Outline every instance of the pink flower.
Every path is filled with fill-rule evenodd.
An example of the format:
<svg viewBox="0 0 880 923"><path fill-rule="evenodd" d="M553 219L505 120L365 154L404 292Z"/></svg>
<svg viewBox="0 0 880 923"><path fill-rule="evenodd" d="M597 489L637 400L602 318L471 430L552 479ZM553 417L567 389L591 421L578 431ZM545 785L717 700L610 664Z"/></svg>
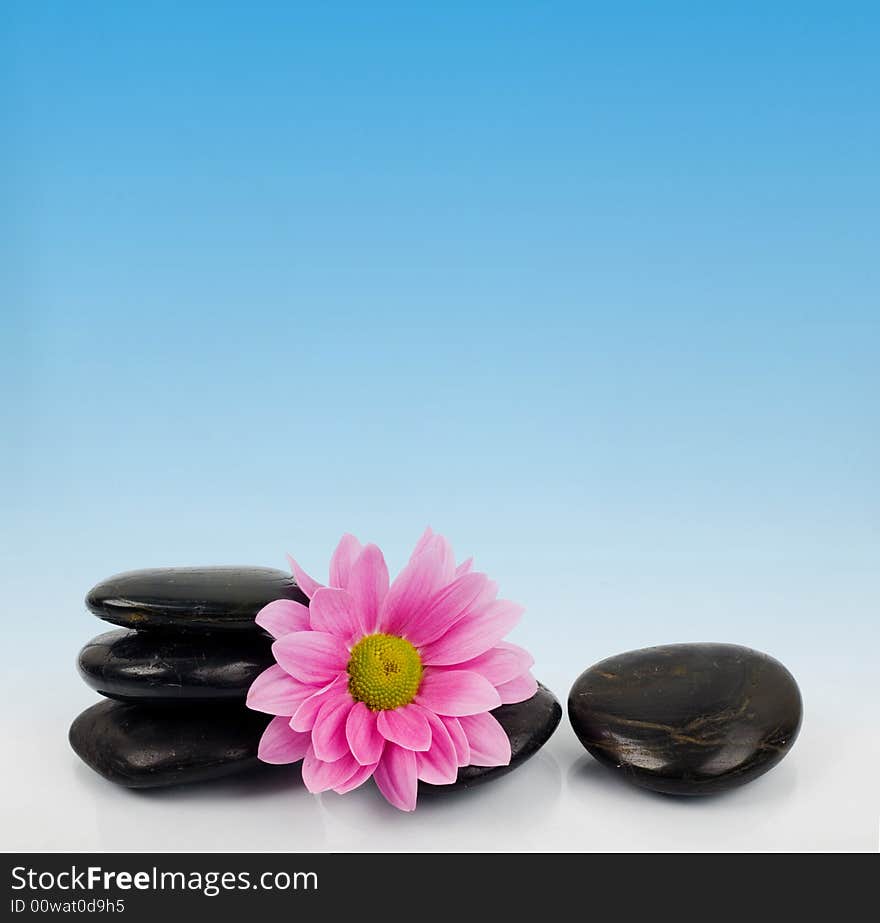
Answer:
<svg viewBox="0 0 880 923"><path fill-rule="evenodd" d="M457 567L448 541L427 529L406 565L391 586L384 557L376 545L363 545L351 534L342 537L330 563L329 586L318 584L290 557L295 579L311 601L308 607L286 599L272 602L259 612L255 621L277 639L272 647L276 663L254 680L247 698L249 708L274 715L259 744L259 758L268 763L302 762L302 779L310 792L350 792L372 777L385 798L397 808L411 812L416 805L418 779L437 785L454 783L461 765L498 766L510 763L510 740L490 711L502 704L522 701L534 695L538 686L529 671L534 659L523 649L502 640L520 618L522 607L496 597L498 587L483 574L472 572L470 559Z"/></svg>

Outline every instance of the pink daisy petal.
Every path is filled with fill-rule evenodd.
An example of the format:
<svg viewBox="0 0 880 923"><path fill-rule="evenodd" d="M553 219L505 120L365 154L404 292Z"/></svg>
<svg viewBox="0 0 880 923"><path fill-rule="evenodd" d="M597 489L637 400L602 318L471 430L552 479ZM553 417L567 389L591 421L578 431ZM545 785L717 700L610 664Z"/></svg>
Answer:
<svg viewBox="0 0 880 923"><path fill-rule="evenodd" d="M423 552L430 541L434 538L435 534L430 526L428 526L419 538L410 557L410 561Z"/></svg>
<svg viewBox="0 0 880 923"><path fill-rule="evenodd" d="M263 671L253 682L248 691L246 704L249 709L275 715L290 716L294 714L305 699L317 692L316 687L303 683L289 675L283 668L275 664Z"/></svg>
<svg viewBox="0 0 880 923"><path fill-rule="evenodd" d="M374 632L378 621L379 610L389 590L389 576L387 566L382 552L376 545L367 544L352 565L348 588L357 603L365 633L369 634Z"/></svg>
<svg viewBox="0 0 880 923"><path fill-rule="evenodd" d="M331 683L315 692L312 696L304 700L290 719L290 726L295 730L302 732L310 731L313 729L318 712L328 698L336 699L348 696L347 685L347 677L344 673Z"/></svg>
<svg viewBox="0 0 880 923"><path fill-rule="evenodd" d="M435 533L428 527L419 540L410 558L410 563L426 552L431 552L441 562L440 577L437 588L450 582L454 579L456 566L452 546L444 537Z"/></svg>
<svg viewBox="0 0 880 923"><path fill-rule="evenodd" d="M458 766L467 766L470 762L470 747L465 733L458 718L443 716L438 716L449 734L455 748Z"/></svg>
<svg viewBox="0 0 880 923"><path fill-rule="evenodd" d="M419 691L415 699L416 703L440 715L456 717L471 715L490 710L501 704L500 697L491 683L478 673L452 670L446 671L435 671L427 669L424 674Z"/></svg>
<svg viewBox="0 0 880 923"><path fill-rule="evenodd" d="M276 715L260 739L259 756L267 762L292 762L301 758L304 783L311 792L350 792L372 776L387 801L406 812L416 807L418 779L434 785L452 784L461 765L502 766L510 761L510 741L490 711L501 704L522 701L535 693L536 682L528 671L534 661L525 650L502 640L520 618L522 608L497 598L497 585L482 574L474 573L472 558L456 566L451 544L428 528L419 540L407 565L390 586L385 558L375 545L362 546L354 535L344 534L331 557L328 587L322 586L289 557L296 581L311 602L308 607L287 599L268 604L254 621L276 639L271 649L277 663L258 677L247 694L249 707ZM347 669L351 647L365 635L382 631L408 640L418 649L424 669L417 696L409 705L376 713L351 697Z"/></svg>
<svg viewBox="0 0 880 923"><path fill-rule="evenodd" d="M321 585L303 570L292 556L288 554L287 558L294 576L299 587L307 597L311 598L314 593Z"/></svg>
<svg viewBox="0 0 880 923"><path fill-rule="evenodd" d="M297 732L290 728L286 717L280 716L272 719L261 737L258 748L258 757L261 761L272 764L286 764L296 762L303 759L309 747L310 741L310 735Z"/></svg>
<svg viewBox="0 0 880 923"><path fill-rule="evenodd" d="M329 586L338 588L347 589L352 564L362 550L361 542L353 535L347 532L340 541L330 561L329 576Z"/></svg>
<svg viewBox="0 0 880 923"><path fill-rule="evenodd" d="M311 735L312 743L316 757L324 762L333 762L350 753L345 731L347 718L354 704L349 694L327 697L317 713Z"/></svg>
<svg viewBox="0 0 880 923"><path fill-rule="evenodd" d="M435 535L431 544L426 550L430 551L438 557L441 565L440 582L437 587L450 583L454 579L456 566L453 548L446 538L440 535Z"/></svg>
<svg viewBox="0 0 880 923"><path fill-rule="evenodd" d="M525 650L514 645L502 642L475 658L449 667L436 667L436 669L461 669L480 673L493 685L497 687L517 678L528 671L535 661Z"/></svg>
<svg viewBox="0 0 880 923"><path fill-rule="evenodd" d="M351 777L342 784L334 787L333 790L339 794L345 794L357 788L373 775L376 765L375 763L370 765L359 765Z"/></svg>
<svg viewBox="0 0 880 923"><path fill-rule="evenodd" d="M511 704L525 701L533 697L537 691L537 680L528 672L512 680L496 686L502 704Z"/></svg>
<svg viewBox="0 0 880 923"><path fill-rule="evenodd" d="M415 646L420 647L435 640L444 634L457 622L470 613L470 607L481 598L489 582L485 575L472 573L464 575L443 588L433 596L427 606L423 607L420 613L409 619L404 629L403 635Z"/></svg>
<svg viewBox="0 0 880 923"><path fill-rule="evenodd" d="M371 765L379 761L385 744L385 739L377 729L377 713L372 711L362 702L356 702L348 715L345 731L350 750L359 764L364 765Z"/></svg>
<svg viewBox="0 0 880 923"><path fill-rule="evenodd" d="M517 657L521 667L521 672L526 672L533 666L535 662L534 658L530 652L524 648L520 646L507 641L500 641L496 647L511 652Z"/></svg>
<svg viewBox="0 0 880 923"><path fill-rule="evenodd" d="M511 758L510 740L504 730L495 718L487 712L461 718L460 723L468 739L470 749L471 765L490 767L508 765Z"/></svg>
<svg viewBox="0 0 880 923"><path fill-rule="evenodd" d="M389 743L385 748L382 758L374 770L373 777L379 790L389 803L403 811L412 811L416 808L417 792L417 769L416 756L414 752Z"/></svg>
<svg viewBox="0 0 880 923"><path fill-rule="evenodd" d="M518 622L524 609L516 604L505 600L497 600L482 614L465 616L440 638L424 647L421 652L423 663L427 665L451 665L458 664L478 656L497 644Z"/></svg>
<svg viewBox="0 0 880 923"><path fill-rule="evenodd" d="M291 600L280 599L269 603L258 612L255 618L255 623L271 634L276 639L293 632L308 630L310 624L308 607Z"/></svg>
<svg viewBox="0 0 880 923"><path fill-rule="evenodd" d="M377 718L377 728L380 734L388 741L406 749L416 751L427 751L431 744L431 726L428 720L426 711L417 705L408 705L396 709L380 711Z"/></svg>
<svg viewBox="0 0 880 923"><path fill-rule="evenodd" d="M441 718L426 711L432 735L431 746L427 751L416 753L418 778L430 784L441 785L454 783L457 777L458 765L456 746Z"/></svg>
<svg viewBox="0 0 880 923"><path fill-rule="evenodd" d="M332 789L346 782L358 768L358 764L350 754L332 762L320 761L315 754L314 748L310 747L305 755L302 766L302 778L307 789L315 794Z"/></svg>
<svg viewBox="0 0 880 923"><path fill-rule="evenodd" d="M324 685L333 680L341 671L345 670L349 656L349 652L345 644L338 638L325 632L315 631L302 631L289 634L275 641L271 649L277 663L291 675L303 682Z"/></svg>
<svg viewBox="0 0 880 923"><path fill-rule="evenodd" d="M311 600L309 608L312 629L332 635L348 645L365 634L363 619L353 596L347 590L329 587L322 587L317 590Z"/></svg>
<svg viewBox="0 0 880 923"><path fill-rule="evenodd" d="M448 582L447 570L451 573L448 545L435 535L422 552L414 556L391 585L380 609L378 629L391 634L402 635L414 614L420 611L435 592Z"/></svg>

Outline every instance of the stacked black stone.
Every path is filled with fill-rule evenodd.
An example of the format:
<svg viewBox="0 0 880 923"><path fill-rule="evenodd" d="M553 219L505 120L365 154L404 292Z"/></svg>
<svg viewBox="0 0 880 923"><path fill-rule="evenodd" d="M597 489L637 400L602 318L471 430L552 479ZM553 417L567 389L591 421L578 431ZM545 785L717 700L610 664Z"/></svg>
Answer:
<svg viewBox="0 0 880 923"><path fill-rule="evenodd" d="M79 652L78 669L85 683L107 698L77 716L68 735L73 749L87 765L112 782L134 788L150 788L218 778L259 765L257 744L271 717L246 709L246 693L253 680L272 663L271 640L253 621L261 608L275 599L309 602L290 575L274 569L251 567L142 569L111 577L91 589L85 605L101 619L122 627L97 636ZM550 737L561 719L561 705L550 691L541 685L529 701L499 707L493 713L511 739L511 764L501 767L464 766L452 786L419 785L422 793L469 788L510 772L535 754Z"/></svg>
<svg viewBox="0 0 880 923"><path fill-rule="evenodd" d="M291 576L279 570L256 567L209 567L138 570L114 576L92 588L85 603L96 616L121 628L101 634L85 645L78 656L79 673L88 685L107 698L83 712L69 729L72 748L90 767L112 782L139 789L217 778L257 765L258 740L271 717L246 709L245 698L251 682L272 663L271 638L253 620L261 608L277 598L309 602Z"/></svg>

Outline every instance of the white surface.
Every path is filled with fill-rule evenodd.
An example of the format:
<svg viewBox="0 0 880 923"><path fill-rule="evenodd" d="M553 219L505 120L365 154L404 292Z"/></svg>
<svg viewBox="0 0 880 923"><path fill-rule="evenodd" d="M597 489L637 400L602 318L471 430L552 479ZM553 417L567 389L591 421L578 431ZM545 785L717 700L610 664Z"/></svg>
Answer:
<svg viewBox="0 0 880 923"><path fill-rule="evenodd" d="M95 700L93 694L71 681L67 698L42 693L25 709L7 706L4 722L2 847L7 850L285 850L355 851L532 850L571 851L688 850L878 850L878 822L876 717L858 708L856 682L849 688L838 683L823 690L812 680L805 725L795 748L775 770L739 790L712 798L674 799L636 790L618 781L584 752L565 718L546 748L512 775L473 791L422 799L414 815L401 814L385 804L371 784L348 796L312 796L302 787L296 768L174 790L134 792L114 787L81 764L66 744L67 725L78 710ZM557 694L568 692L565 682L555 684Z"/></svg>

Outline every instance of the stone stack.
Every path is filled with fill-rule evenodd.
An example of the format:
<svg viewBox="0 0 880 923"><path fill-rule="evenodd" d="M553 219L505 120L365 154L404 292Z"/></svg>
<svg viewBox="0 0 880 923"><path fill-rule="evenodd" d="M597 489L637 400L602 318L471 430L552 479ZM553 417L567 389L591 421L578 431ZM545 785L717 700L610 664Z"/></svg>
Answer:
<svg viewBox="0 0 880 923"><path fill-rule="evenodd" d="M255 678L272 663L271 637L255 624L254 617L263 606L278 598L309 602L291 576L279 570L256 567L209 567L138 570L114 576L92 588L85 603L96 616L121 628L101 634L83 647L78 658L79 673L88 685L107 698L79 715L70 729L70 745L89 766L109 780L133 788L154 787L215 778L257 765L257 745L270 717L245 708L246 692Z"/></svg>
<svg viewBox="0 0 880 923"><path fill-rule="evenodd" d="M254 623L260 608L279 598L309 604L292 577L279 570L254 567L159 568L128 572L105 580L90 591L85 602L92 614L121 628L97 636L80 651L77 667L85 683L107 698L77 716L68 734L73 749L87 765L112 782L132 788L148 788L214 779L260 765L257 755L260 736L272 717L249 710L244 703L252 681L274 662L271 651L272 638ZM465 766L453 785L436 786L420 783L422 793L469 788L504 775L524 763L544 745L561 721L560 702L541 684L529 701L498 707L493 713L511 740L511 763L500 767Z"/></svg>

